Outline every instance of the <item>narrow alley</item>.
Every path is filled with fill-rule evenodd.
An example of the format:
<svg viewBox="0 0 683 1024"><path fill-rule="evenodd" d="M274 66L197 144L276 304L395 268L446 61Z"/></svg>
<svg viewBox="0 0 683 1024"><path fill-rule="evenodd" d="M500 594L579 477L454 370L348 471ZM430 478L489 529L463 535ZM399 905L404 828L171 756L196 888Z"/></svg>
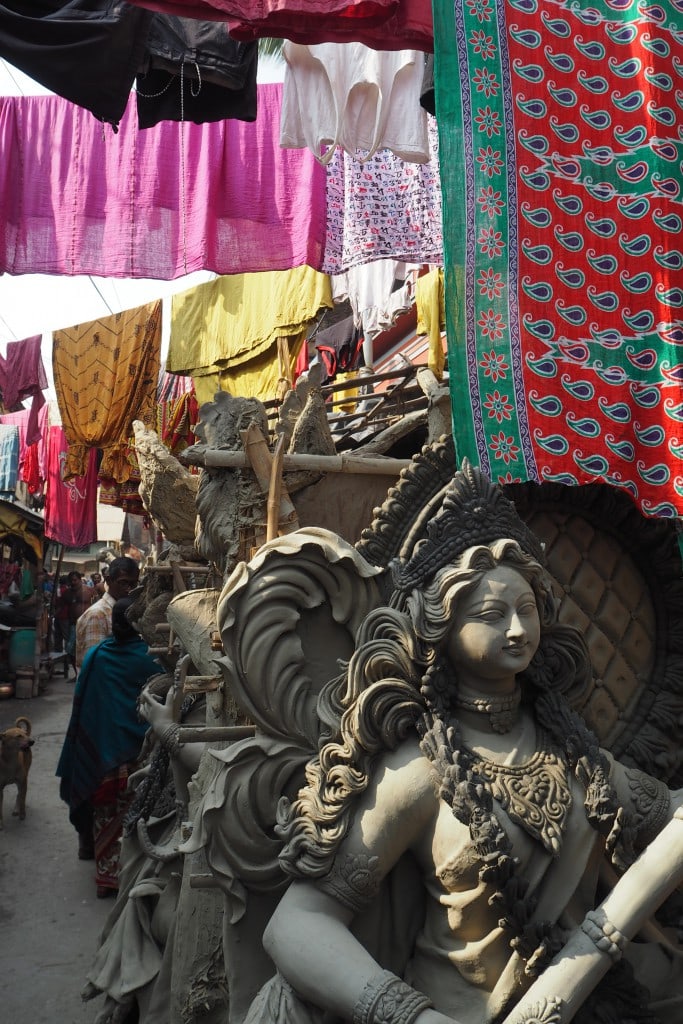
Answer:
<svg viewBox="0 0 683 1024"><path fill-rule="evenodd" d="M98 1011L98 1002L83 1003L79 995L103 925L114 901L96 899L92 863L77 860L77 836L69 822L67 806L60 800L55 770L70 714L74 683L73 675L66 681L57 673L40 696L29 700L9 699L0 702L0 731L13 724L17 716L26 716L32 721L33 759L29 780L26 819L22 822L12 815L16 793L14 785L7 788L4 795L4 827L0 836L0 1021L11 1022L29 1020L34 1024L82 1024L93 1021Z"/></svg>

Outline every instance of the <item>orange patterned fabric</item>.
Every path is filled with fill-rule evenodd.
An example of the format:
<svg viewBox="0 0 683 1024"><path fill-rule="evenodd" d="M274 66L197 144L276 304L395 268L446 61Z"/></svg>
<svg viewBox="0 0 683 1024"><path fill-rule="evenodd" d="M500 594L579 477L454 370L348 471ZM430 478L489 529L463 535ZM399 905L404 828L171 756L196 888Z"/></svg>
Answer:
<svg viewBox="0 0 683 1024"><path fill-rule="evenodd" d="M64 479L85 473L88 450L94 447L103 449L100 477L110 478L120 484L128 481L132 470L127 450L132 433L132 420L139 419L152 428L155 422L155 403L161 341L161 299L152 303L53 333L53 367L55 388L63 425L69 444Z"/></svg>

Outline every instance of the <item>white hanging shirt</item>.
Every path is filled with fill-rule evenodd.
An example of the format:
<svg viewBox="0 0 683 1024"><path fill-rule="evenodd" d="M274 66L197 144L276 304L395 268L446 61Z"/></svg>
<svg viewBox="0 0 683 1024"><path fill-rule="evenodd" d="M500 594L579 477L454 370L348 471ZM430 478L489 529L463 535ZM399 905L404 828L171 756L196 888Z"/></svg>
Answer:
<svg viewBox="0 0 683 1024"><path fill-rule="evenodd" d="M340 302L348 298L352 309L355 325L361 328L366 341L371 342L377 335L391 326L396 318L414 303L414 289L411 266L399 261L384 259L357 266L342 274L332 276L332 290L334 302ZM403 287L395 288L396 280L404 281Z"/></svg>
<svg viewBox="0 0 683 1024"><path fill-rule="evenodd" d="M420 104L425 55L417 50L376 51L360 43L326 43L308 46L286 41L283 50L286 62L281 115L280 145L284 148L309 148L322 164L328 163L337 145L362 162L382 148L389 149L406 162L425 163L429 160L427 114Z"/></svg>

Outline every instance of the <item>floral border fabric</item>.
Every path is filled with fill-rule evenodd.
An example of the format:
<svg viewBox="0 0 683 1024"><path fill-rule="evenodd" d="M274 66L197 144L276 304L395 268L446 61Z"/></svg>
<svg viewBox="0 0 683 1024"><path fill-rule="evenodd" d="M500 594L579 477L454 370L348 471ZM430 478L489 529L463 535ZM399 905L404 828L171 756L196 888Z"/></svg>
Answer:
<svg viewBox="0 0 683 1024"><path fill-rule="evenodd" d="M535 480L576 484L607 482L627 490L645 513L673 518L683 511L683 259L682 230L683 90L683 2L644 3L640 0L457 0L435 0L435 83L440 142L449 359L456 444L459 456L474 458L497 481Z"/></svg>

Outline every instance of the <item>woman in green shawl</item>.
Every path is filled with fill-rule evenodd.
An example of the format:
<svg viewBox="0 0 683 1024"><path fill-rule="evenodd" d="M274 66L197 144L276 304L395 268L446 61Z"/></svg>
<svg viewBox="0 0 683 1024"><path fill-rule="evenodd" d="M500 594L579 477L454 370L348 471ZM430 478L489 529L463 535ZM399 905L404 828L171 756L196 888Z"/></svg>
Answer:
<svg viewBox="0 0 683 1024"><path fill-rule="evenodd" d="M112 635L88 651L77 680L71 717L56 773L61 778L60 796L69 806L69 818L79 834L79 859L96 859L97 897L113 896L118 889L118 859L123 817L127 804L125 797L128 775L139 754L148 726L137 714L137 699L147 679L161 671L158 662L149 655L147 645L127 619L126 612L134 600L126 596L115 603L112 614Z"/></svg>

